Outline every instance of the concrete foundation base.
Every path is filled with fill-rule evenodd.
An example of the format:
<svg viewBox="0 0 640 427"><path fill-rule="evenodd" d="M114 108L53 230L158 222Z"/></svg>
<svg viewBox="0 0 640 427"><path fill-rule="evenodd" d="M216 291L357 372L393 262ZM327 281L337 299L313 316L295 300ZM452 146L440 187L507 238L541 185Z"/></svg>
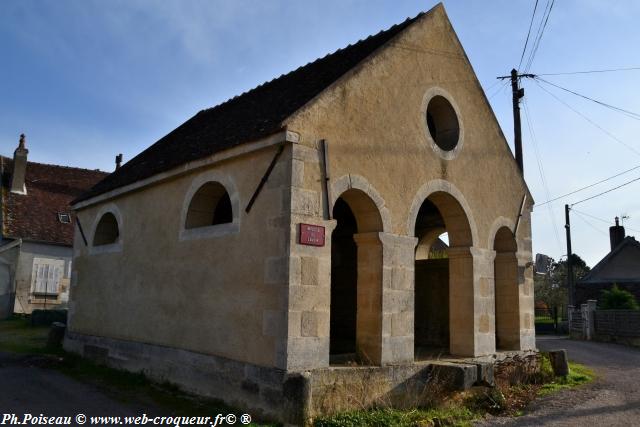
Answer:
<svg viewBox="0 0 640 427"><path fill-rule="evenodd" d="M319 368L310 371L290 373L274 368L258 366L221 357L161 346L67 332L63 343L66 350L114 368L143 373L153 380L170 382L189 392L222 400L247 412L253 417L275 420L286 424L301 425L320 415L375 406L388 406L407 408L428 404L433 394L443 390L464 390L476 385L493 385L494 372L502 364L512 364L516 361L535 360L537 352L505 352L479 358L441 359L378 367L351 366Z"/></svg>

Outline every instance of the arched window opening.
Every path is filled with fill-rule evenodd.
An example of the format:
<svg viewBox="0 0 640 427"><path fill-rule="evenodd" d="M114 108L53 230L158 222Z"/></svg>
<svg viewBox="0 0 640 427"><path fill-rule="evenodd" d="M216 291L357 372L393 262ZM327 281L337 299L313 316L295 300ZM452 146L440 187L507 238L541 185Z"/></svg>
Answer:
<svg viewBox="0 0 640 427"><path fill-rule="evenodd" d="M101 218L96 228L93 241L93 246L101 246L116 243L119 236L119 230L118 223L113 213L107 212Z"/></svg>
<svg viewBox="0 0 640 427"><path fill-rule="evenodd" d="M186 218L185 229L191 229L233 222L233 217L231 201L229 195L224 186L217 182L208 182L201 187L195 194L192 199L189 206Z"/></svg>
<svg viewBox="0 0 640 427"><path fill-rule="evenodd" d="M334 205L333 217L338 223L331 236L331 295L330 318L330 363L334 365L354 364L375 365L380 364L382 359L381 345L382 337L382 246L378 233L383 230L382 219L375 204L366 193L356 189L350 189L340 195Z"/></svg>
<svg viewBox="0 0 640 427"><path fill-rule="evenodd" d="M473 309L473 260L469 249L472 245L471 231L466 214L456 199L447 193L435 192L422 202L416 220L414 234L418 239L415 256L414 309L414 353L416 360L435 358L447 353L463 355L473 354L473 316L468 316Z"/></svg>

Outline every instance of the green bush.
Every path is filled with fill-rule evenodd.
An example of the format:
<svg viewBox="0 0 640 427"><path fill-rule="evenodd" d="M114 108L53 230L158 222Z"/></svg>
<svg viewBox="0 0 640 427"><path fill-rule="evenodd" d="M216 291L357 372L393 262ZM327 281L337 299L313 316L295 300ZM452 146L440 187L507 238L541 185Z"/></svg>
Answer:
<svg viewBox="0 0 640 427"><path fill-rule="evenodd" d="M618 288L617 284L614 284L611 290L602 290L602 297L600 303L600 308L603 310L611 310L617 309L638 310L640 308L633 294L625 290Z"/></svg>

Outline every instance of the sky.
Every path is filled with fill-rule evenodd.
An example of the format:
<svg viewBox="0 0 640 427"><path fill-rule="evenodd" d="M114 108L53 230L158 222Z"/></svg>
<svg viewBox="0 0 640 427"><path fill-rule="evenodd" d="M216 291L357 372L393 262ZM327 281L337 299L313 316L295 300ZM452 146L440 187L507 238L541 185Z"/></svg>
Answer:
<svg viewBox="0 0 640 427"><path fill-rule="evenodd" d="M108 1L88 0L7 0L0 2L0 154L11 156L21 132L26 134L30 161L113 170L115 154L122 153L127 161L200 110L212 106L282 74L433 7L436 1L386 0L259 1L255 0ZM526 99L522 115L525 177L537 205L640 165L639 117L615 111L537 80L522 79ZM528 73L541 74L640 67L640 30L637 25L640 1L556 0ZM511 146L514 140L510 90L496 79L519 65L536 0L450 0L443 3ZM640 180L582 203L575 203L639 177L640 168L549 204L534 207L532 224L534 253L544 253L556 259L565 256L564 203L575 204L571 212L573 250L593 267L609 250L608 228L616 216L629 216L624 222L628 234L640 236ZM640 113L640 69L615 72L541 76L544 80L633 113ZM540 19L548 0L539 0L530 43L535 39ZM522 63L528 63L529 47Z"/></svg>

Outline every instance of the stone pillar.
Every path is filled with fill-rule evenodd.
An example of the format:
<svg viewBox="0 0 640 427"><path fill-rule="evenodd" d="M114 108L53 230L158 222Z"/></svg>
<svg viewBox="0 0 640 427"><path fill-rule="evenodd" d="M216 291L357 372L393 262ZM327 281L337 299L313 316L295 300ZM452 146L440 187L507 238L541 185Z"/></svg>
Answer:
<svg viewBox="0 0 640 427"><path fill-rule="evenodd" d="M568 305L567 308L567 314L569 329L569 331L571 331L571 327L573 320L573 312L575 308L573 305Z"/></svg>
<svg viewBox="0 0 640 427"><path fill-rule="evenodd" d="M536 350L535 322L535 308L534 291L533 270L531 267L531 252L522 250L517 253L518 261L518 283L519 297L520 327L519 350Z"/></svg>
<svg viewBox="0 0 640 427"><path fill-rule="evenodd" d="M592 340L595 336L595 313L597 305L597 300L588 300L586 305L587 307L587 318L585 318L586 330L586 334L585 338L588 340Z"/></svg>
<svg viewBox="0 0 640 427"><path fill-rule="evenodd" d="M585 303L581 304L582 327L582 339L589 339L588 336L589 313L588 305Z"/></svg>
<svg viewBox="0 0 640 427"><path fill-rule="evenodd" d="M384 233L379 233L383 247L382 311L382 342L381 365L391 364L408 363L414 362L414 324L415 302L415 249L418 242L417 238Z"/></svg>
<svg viewBox="0 0 640 427"><path fill-rule="evenodd" d="M497 303L496 299L495 274L495 263L496 251L472 247L468 249L472 256L473 264L473 284L472 284L474 303L474 356L488 355L495 353L496 345L496 307Z"/></svg>
<svg viewBox="0 0 640 427"><path fill-rule="evenodd" d="M383 246L378 232L354 234L354 239L357 245L357 309L356 332L356 349L361 360L379 366L382 362L382 314Z"/></svg>
<svg viewBox="0 0 640 427"><path fill-rule="evenodd" d="M336 221L327 221L300 216L292 216L291 228L292 235L289 262L289 277L288 300L286 328L287 334L286 346L282 355L286 359L285 369L289 371L302 371L329 366L331 279L331 235L336 225ZM324 247L307 246L299 244L299 222L325 226L325 243Z"/></svg>
<svg viewBox="0 0 640 427"><path fill-rule="evenodd" d="M450 351L453 355L464 356L476 356L476 347L475 340L476 336L475 307L475 293L473 263L473 256L469 247L450 247L448 251L449 261L449 289L450 309L449 313L450 343Z"/></svg>
<svg viewBox="0 0 640 427"><path fill-rule="evenodd" d="M495 295L496 307L495 311L496 319L496 348L503 350L520 350L520 290L518 274L518 261L514 252L501 252L496 254L495 263Z"/></svg>
<svg viewBox="0 0 640 427"><path fill-rule="evenodd" d="M362 359L376 365L383 365L412 362L414 358L414 253L418 238L402 236L379 232L368 232L354 235L358 250L357 315L356 338L358 352Z"/></svg>

